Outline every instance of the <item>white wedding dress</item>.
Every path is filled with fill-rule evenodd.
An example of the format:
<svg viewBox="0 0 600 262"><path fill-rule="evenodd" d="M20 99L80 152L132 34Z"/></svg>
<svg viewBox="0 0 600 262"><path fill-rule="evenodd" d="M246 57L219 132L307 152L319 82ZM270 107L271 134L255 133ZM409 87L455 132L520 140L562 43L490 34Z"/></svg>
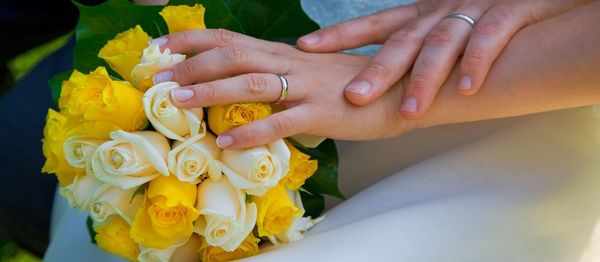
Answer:
<svg viewBox="0 0 600 262"><path fill-rule="evenodd" d="M328 198L326 219L308 232L303 240L281 248L274 247L259 255L245 260L253 261L495 261L591 262L600 260L600 110L593 106L516 118L430 128L384 141L362 142L339 142L340 162L339 182L341 189L350 199L343 202ZM61 197L55 199L50 246L45 257L45 261L122 261L91 244L84 226L86 216L70 209ZM325 25L389 6L397 5L399 1L324 1L303 1L304 9L320 23Z"/></svg>

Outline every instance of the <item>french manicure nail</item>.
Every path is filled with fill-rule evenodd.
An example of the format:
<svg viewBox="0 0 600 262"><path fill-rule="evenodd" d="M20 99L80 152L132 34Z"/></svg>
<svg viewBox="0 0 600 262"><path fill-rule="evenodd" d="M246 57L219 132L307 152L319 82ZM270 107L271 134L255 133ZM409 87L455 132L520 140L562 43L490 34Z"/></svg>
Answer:
<svg viewBox="0 0 600 262"><path fill-rule="evenodd" d="M403 103L401 107L402 111L413 113L417 111L418 104L416 98L412 96L410 96L405 98Z"/></svg>
<svg viewBox="0 0 600 262"><path fill-rule="evenodd" d="M157 74L153 76L153 83L156 84L164 82L171 81L173 78L173 73L170 71L164 71L162 72Z"/></svg>
<svg viewBox="0 0 600 262"><path fill-rule="evenodd" d="M362 96L366 96L369 92L371 89L371 83L365 80L361 80L351 84L347 87L346 91L358 94Z"/></svg>
<svg viewBox="0 0 600 262"><path fill-rule="evenodd" d="M158 46L162 46L166 44L168 40L166 37L161 37L159 38L153 39L149 41L148 40L148 45L157 44Z"/></svg>
<svg viewBox="0 0 600 262"><path fill-rule="evenodd" d="M471 89L472 85L472 80L470 76L464 76L460 79L458 88L461 90L467 90Z"/></svg>
<svg viewBox="0 0 600 262"><path fill-rule="evenodd" d="M221 148L227 147L228 146L232 144L233 144L233 137L232 137L228 135L222 135L224 136L219 136L216 140L217 146Z"/></svg>
<svg viewBox="0 0 600 262"><path fill-rule="evenodd" d="M300 38L300 40L309 45L314 45L318 43L320 41L321 37L317 34L308 34L310 35L306 35Z"/></svg>
<svg viewBox="0 0 600 262"><path fill-rule="evenodd" d="M192 90L180 88L175 88L171 90L171 96L174 101L179 102L185 102L189 100L194 97L194 93Z"/></svg>

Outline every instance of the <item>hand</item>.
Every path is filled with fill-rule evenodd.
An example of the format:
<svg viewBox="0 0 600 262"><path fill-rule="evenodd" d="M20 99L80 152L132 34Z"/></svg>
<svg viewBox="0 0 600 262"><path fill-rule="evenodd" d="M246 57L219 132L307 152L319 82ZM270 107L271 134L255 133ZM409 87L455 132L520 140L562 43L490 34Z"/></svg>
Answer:
<svg viewBox="0 0 600 262"><path fill-rule="evenodd" d="M168 48L177 53L197 54L167 71L157 74L154 78L154 82L175 81L186 86L176 89L170 95L176 105L185 108L204 107L241 102L274 102L279 98L282 88L279 78L274 74L283 74L289 82L289 96L282 104L286 109L276 113L267 118L230 130L220 135L217 141L222 148L244 148L267 143L280 138L302 133L339 139L360 140L390 137L410 130L416 127L416 123L402 119L398 106L403 90L399 88L392 88L389 95L365 107L357 107L347 102L343 96L343 90L352 79L369 61L370 57L349 55L340 53L324 54L304 53L288 45L260 40L221 29L214 30L210 29L178 33L154 40L161 44L161 48Z"/></svg>
<svg viewBox="0 0 600 262"><path fill-rule="evenodd" d="M384 43L383 47L375 57L352 81L345 91L346 99L357 105L365 105L379 97L412 68L401 107L405 117L411 119L422 117L431 105L440 87L447 78L460 55L464 53L459 70L458 91L465 96L475 94L481 87L492 64L516 32L525 26L568 10L589 1L583 0L469 0L455 1L423 0L407 6L397 7L328 27L302 37L297 44L300 49L312 52L328 52L359 47L367 44ZM474 28L464 20L443 17L451 13L462 13L474 18L477 22Z"/></svg>

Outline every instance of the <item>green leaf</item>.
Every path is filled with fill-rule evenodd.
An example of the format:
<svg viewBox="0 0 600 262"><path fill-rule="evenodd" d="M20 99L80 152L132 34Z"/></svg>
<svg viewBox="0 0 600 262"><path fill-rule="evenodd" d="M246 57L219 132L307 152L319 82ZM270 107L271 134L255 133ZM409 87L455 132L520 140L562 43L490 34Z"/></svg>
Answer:
<svg viewBox="0 0 600 262"><path fill-rule="evenodd" d="M318 159L318 168L314 175L307 179L303 187L306 190L314 194L325 194L337 197L344 200L345 198L338 188L338 155L334 140L326 139L317 148L306 148L294 141L290 140L294 146L304 153L310 155L312 159Z"/></svg>
<svg viewBox="0 0 600 262"><path fill-rule="evenodd" d="M73 70L69 70L54 76L48 80L48 84L50 88L52 99L55 103L56 104L58 104L58 101L60 96L62 84L63 81L68 80Z"/></svg>
<svg viewBox="0 0 600 262"><path fill-rule="evenodd" d="M114 38L117 34L134 27L139 24L151 37L155 38L168 33L167 25L159 14L164 6L146 6L134 4L127 0L110 0L95 6L86 6L75 2L80 12L80 17L76 29L76 42L74 68L87 74L98 66L104 66L109 68L107 64L97 56L100 49L110 40ZM243 32L242 27L222 0L174 0L169 3L179 5L183 4L192 5L197 3L201 4L206 8L205 23L209 28L225 28L234 31ZM112 72L113 76L118 74Z"/></svg>
<svg viewBox="0 0 600 262"><path fill-rule="evenodd" d="M149 184L150 183L146 183L141 185L133 192L133 193L130 200L130 204L132 203L136 196L145 194L147 188Z"/></svg>
<svg viewBox="0 0 600 262"><path fill-rule="evenodd" d="M305 212L303 216L306 217L310 216L314 218L315 218L321 215L321 214L324 210L325 204L324 197L321 195L317 195L307 194L306 192L300 191L303 207L304 205Z"/></svg>
<svg viewBox="0 0 600 262"><path fill-rule="evenodd" d="M297 38L318 29L318 25L308 17L301 7L300 0L257 0L253 1L241 0L225 0L232 12L240 22L247 34L254 37L267 40L285 42L291 44L295 44Z"/></svg>
<svg viewBox="0 0 600 262"><path fill-rule="evenodd" d="M93 221L89 215L86 220L86 226L91 239L91 241L93 244L97 244L95 237L97 234L94 229L93 225Z"/></svg>

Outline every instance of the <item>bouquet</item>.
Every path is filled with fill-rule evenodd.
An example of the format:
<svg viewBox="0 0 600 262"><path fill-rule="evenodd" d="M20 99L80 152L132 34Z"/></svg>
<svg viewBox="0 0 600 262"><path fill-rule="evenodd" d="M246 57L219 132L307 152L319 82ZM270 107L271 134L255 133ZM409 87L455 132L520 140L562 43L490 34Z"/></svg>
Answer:
<svg viewBox="0 0 600 262"><path fill-rule="evenodd" d="M56 175L60 185L59 193L68 200L70 206L88 214L87 228L93 241L101 248L130 260L149 261L225 261L259 254L261 245L268 243L278 245L300 240L304 232L324 217L319 217L324 207L324 194L343 198L337 187L337 153L332 139L304 147L305 136L282 139L264 145L242 150L223 150L216 145L216 136L229 129L269 116L276 107L263 103L238 103L207 108L181 109L172 104L169 97L170 90L179 86L175 81L153 85L152 76L186 59L186 55L172 53L148 42L167 33L208 28L223 28L274 41L293 42L297 37L315 29L316 25L302 11L298 1L223 1L219 0L173 1L167 6L139 6L124 0L110 0L100 5L91 7L78 4L80 18L77 26L74 69L52 78L49 82L58 109L49 109L42 144L46 160L42 172Z"/></svg>

